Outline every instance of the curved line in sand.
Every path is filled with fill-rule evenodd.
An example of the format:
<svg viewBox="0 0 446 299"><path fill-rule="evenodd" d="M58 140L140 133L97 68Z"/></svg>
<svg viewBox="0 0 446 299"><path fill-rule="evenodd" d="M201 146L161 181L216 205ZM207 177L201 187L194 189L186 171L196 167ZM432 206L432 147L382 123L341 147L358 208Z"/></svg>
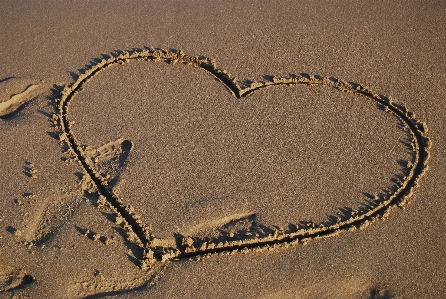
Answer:
<svg viewBox="0 0 446 299"><path fill-rule="evenodd" d="M259 249L307 242L309 240L336 235L341 232L365 227L375 220L386 218L391 209L395 206L403 207L417 186L421 177L427 169L427 164L431 143L427 135L427 125L415 119L414 114L408 111L405 106L396 105L388 98L377 94L359 84L346 82L338 79L304 74L287 77L272 77L270 81L264 82L252 82L249 86L242 88L237 80L225 71L217 68L212 59L184 55L181 50L175 52L145 48L114 53L89 66L72 84L65 86L58 101L58 113L54 116L54 120L59 126L60 132L60 140L67 144L69 153L74 156L90 179L96 186L99 194L104 196L121 218L126 229L131 233L135 233L138 245L145 250L144 258L141 262L142 267L158 261L166 261L179 258L187 258L222 252L242 251L252 249ZM408 176L404 178L396 191L391 192L377 203L369 205L369 210L363 211L353 215L348 219L326 226L312 226L288 233L278 232L270 236L241 240L229 240L215 244L203 242L199 249L192 246L182 249L177 246L166 247L165 243L153 235L149 227L145 227L140 219L134 212L132 208L119 199L107 185L107 181L96 171L94 163L88 159L70 127L70 122L67 116L69 103L82 86L97 73L116 63L124 63L129 60L165 61L173 64L180 63L201 68L209 72L218 79L238 98L245 97L254 92L267 87L282 85L325 85L342 91L349 92L364 96L372 100L386 111L392 114L403 123L405 128L409 131L412 139L412 147L415 157Z"/></svg>

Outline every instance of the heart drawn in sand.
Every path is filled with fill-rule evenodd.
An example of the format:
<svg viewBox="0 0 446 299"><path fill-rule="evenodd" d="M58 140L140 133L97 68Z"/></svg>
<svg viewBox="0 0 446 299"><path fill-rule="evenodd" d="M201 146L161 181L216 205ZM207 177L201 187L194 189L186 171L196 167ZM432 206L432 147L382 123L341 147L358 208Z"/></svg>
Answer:
<svg viewBox="0 0 446 299"><path fill-rule="evenodd" d="M392 207L405 205L426 169L429 155L430 142L426 135L427 129L425 124L415 119L414 115L403 106L393 103L389 98L375 93L360 84L347 82L333 78L304 74L287 77L270 77L268 81L241 83L225 71L217 68L213 59L189 56L180 51L168 51L145 48L119 52L104 56L100 61L96 61L80 74L75 82L65 87L58 101L58 112L53 118L60 131L60 140L64 142L69 156L79 162L90 185L99 196L101 202L108 202L117 215L117 222L128 232L129 238L143 249L145 253L141 263L143 267L156 262L180 258L192 257L222 252L246 251L251 249L268 248L276 246L287 246L291 244L304 243L309 240L335 235L341 232L365 226L377 219L385 218ZM128 203L118 197L109 183L109 179L98 171L97 159L92 158L91 151L83 147L77 138L68 116L68 106L85 84L99 72L112 65L125 63L131 60L162 61L172 64L182 64L200 69L211 74L232 93L236 100L268 87L282 85L326 86L337 90L362 96L372 105L376 105L399 120L403 129L410 135L413 158L407 165L405 175L392 190L368 203L367 208L358 211L351 209L348 216L338 217L330 223L311 223L288 230L272 230L271 234L259 236L251 235L241 238L231 238L216 240L194 236L187 236L170 243L158 238ZM131 141L121 141L122 152L129 152L133 145Z"/></svg>

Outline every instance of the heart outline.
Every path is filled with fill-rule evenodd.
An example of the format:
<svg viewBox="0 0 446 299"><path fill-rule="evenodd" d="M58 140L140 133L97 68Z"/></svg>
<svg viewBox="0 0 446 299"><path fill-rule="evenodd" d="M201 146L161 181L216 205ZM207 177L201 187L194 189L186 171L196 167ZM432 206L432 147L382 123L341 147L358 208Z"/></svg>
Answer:
<svg viewBox="0 0 446 299"><path fill-rule="evenodd" d="M327 237L359 227L363 227L376 220L386 218L391 209L395 206L404 207L409 198L417 187L420 179L428 168L427 164L430 154L431 142L427 135L427 128L426 124L416 119L413 113L407 110L406 106L394 104L390 98L374 93L368 88L359 84L322 76L302 74L288 77L273 77L267 82L251 82L249 86L241 87L238 80L230 75L227 71L217 68L215 60L204 57L197 57L185 55L182 51L146 48L137 48L130 51L118 51L109 55L105 55L98 61L93 62L82 71L74 82L64 87L57 102L57 113L53 115L53 121L59 131L59 139L67 148L67 154L77 160L89 180L96 188L97 194L104 196L117 213L122 219L123 226L127 231L136 235L136 242L144 251L144 255L140 263L143 268L155 262L163 262L174 259L194 257L213 253L235 251L254 248L262 248L286 244L305 243L309 240ZM71 124L67 117L68 107L72 98L95 74L117 63L125 63L131 60L164 61L172 64L180 63L200 68L210 73L223 83L226 88L237 98L243 98L254 92L267 87L282 85L325 85L339 90L362 95L372 100L385 111L394 115L410 133L412 149L415 155L409 173L403 180L397 189L380 200L379 204L369 206L369 210L363 211L346 219L327 226L301 228L294 232L278 234L250 239L228 241L214 244L204 242L200 248L189 247L181 249L177 247L165 247L151 232L150 228L144 225L138 215L120 199L116 196L111 188L107 188L107 180L100 175L92 161L86 158L84 151L71 129Z"/></svg>

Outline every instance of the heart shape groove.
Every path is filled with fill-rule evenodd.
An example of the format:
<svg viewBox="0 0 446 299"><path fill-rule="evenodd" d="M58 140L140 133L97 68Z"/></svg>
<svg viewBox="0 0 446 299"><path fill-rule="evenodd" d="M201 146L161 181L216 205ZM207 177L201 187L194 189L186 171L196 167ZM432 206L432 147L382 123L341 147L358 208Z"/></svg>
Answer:
<svg viewBox="0 0 446 299"><path fill-rule="evenodd" d="M303 74L286 77L269 77L267 82L255 82L241 83L224 70L217 68L213 59L185 55L182 51L146 48L127 51L120 51L107 55L86 67L72 84L65 86L58 100L58 111L53 117L54 123L60 132L59 136L65 147L70 158L78 161L93 192L98 194L100 202L108 202L117 215L116 222L126 229L130 239L145 251L140 266L145 267L156 262L162 262L174 259L194 257L221 252L243 251L304 243L310 240L336 235L341 232L364 227L375 220L386 218L391 209L396 206L403 207L417 186L420 178L426 172L431 142L426 135L427 129L425 124L415 119L415 115L404 106L393 103L391 99L373 92L368 88L356 83L347 82L334 78ZM349 217L339 217L329 224L307 223L303 226L297 226L289 231L275 230L271 234L263 236L252 236L240 239L227 239L214 242L208 239L201 239L197 237L183 237L177 244L168 243L156 237L135 212L133 208L121 200L109 185L109 178L103 176L98 170L94 160L87 153L88 149L82 147L72 130L72 123L68 118L68 106L78 91L82 90L83 85L101 71L112 65L125 63L131 60L162 61L172 64L183 64L201 69L211 74L223 84L237 98L243 98L252 93L267 87L282 85L328 86L337 90L364 96L383 110L395 116L401 123L402 128L410 133L413 160L408 163L405 175L393 190L368 203L367 208L359 211L351 209ZM122 141L123 151L129 151L133 145L130 141Z"/></svg>

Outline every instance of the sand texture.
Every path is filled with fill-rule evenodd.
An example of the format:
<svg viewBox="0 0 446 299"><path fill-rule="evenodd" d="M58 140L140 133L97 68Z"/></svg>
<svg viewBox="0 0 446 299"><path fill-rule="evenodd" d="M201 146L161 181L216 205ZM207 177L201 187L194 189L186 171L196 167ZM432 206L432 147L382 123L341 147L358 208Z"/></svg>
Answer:
<svg viewBox="0 0 446 299"><path fill-rule="evenodd" d="M269 4L257 3L186 1L131 1L55 2L0 1L0 148L0 298L442 298L446 296L445 221L446 196L445 163L446 136L444 94L446 67L445 40L445 11L441 1L358 2L341 0L318 2L277 1Z"/></svg>

